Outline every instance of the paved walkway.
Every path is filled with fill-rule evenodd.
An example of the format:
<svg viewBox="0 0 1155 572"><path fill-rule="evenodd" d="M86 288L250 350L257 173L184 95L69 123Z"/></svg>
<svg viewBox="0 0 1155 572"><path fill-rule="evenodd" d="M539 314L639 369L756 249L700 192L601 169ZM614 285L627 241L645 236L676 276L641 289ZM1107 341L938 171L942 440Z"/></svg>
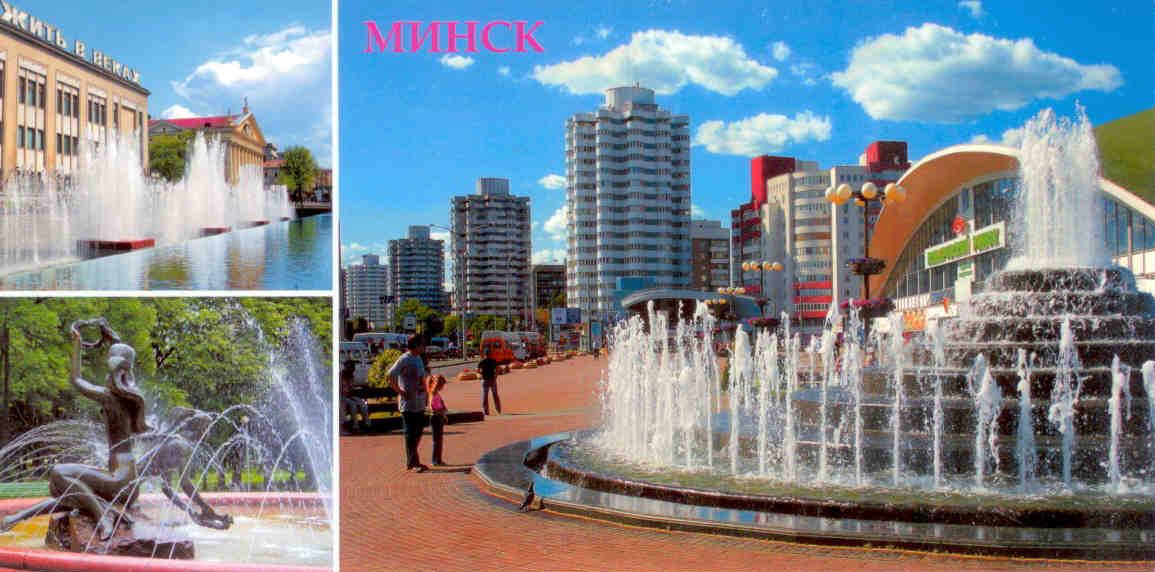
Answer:
<svg viewBox="0 0 1155 572"><path fill-rule="evenodd" d="M514 372L498 380L505 413L482 422L447 427L445 460L456 466L423 474L408 474L403 471L403 444L400 434L341 438L341 568L342 572L390 570L659 570L665 572L688 570L823 570L938 570L1107 569L1102 563L1064 563L932 555L888 550L807 547L793 544L634 528L540 512L521 514L511 504L485 495L467 470L480 454L505 443L549 433L587 427L596 423L596 386L605 362L584 357L531 370ZM456 409L478 409L480 384L476 382L451 383L445 396L449 407ZM431 445L428 434L422 443L423 460L427 460ZM1151 565L1116 567L1116 569L1149 570Z"/></svg>

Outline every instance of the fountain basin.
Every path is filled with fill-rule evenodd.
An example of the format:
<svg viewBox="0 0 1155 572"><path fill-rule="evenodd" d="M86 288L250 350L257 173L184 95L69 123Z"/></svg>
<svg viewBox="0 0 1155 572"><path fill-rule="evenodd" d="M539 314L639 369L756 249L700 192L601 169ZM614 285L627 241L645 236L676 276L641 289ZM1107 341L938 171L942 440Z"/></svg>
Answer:
<svg viewBox="0 0 1155 572"><path fill-rule="evenodd" d="M808 499L797 494L807 487L792 486L792 495L749 494L646 481L578 465L565 449L584 434L565 433L514 443L487 453L478 461L475 472L488 492L518 503L531 482L545 510L638 526L823 545L886 547L927 551L1041 558L1145 561L1155 559L1155 519L1149 507L1115 505L1112 515L1098 514L1094 501L1079 507L1079 499L1068 499L1067 506L1035 504L1023 499L1010 511L991 498L988 503L941 495L955 504L926 502L936 495L917 490L905 495L847 488L842 495ZM1052 515L1083 515L1067 521L1047 522L1047 511ZM716 474L705 477L706 482L720 482Z"/></svg>
<svg viewBox="0 0 1155 572"><path fill-rule="evenodd" d="M239 553L242 557L269 548L257 545L274 533L298 542L312 530L317 543L312 548L322 551L304 560L332 560L331 536L327 525L303 526L295 524L289 517L321 521L324 515L324 496L313 493L203 493L204 498L215 507L237 514L237 524L230 531L215 531L185 527L197 545L199 560L172 560L94 555L59 551L44 547L42 542L18 541L12 533L0 534L0 569L39 571L58 570L115 571L264 572L318 572L332 570L332 565L302 564L283 564L272 562L238 562L220 561L220 552ZM0 514L14 512L42 500L38 498L0 499ZM156 508L167 502L163 497L141 496L141 504L147 508ZM228 539L244 529L248 529L248 537ZM279 555L291 548L287 543L274 551ZM278 513L278 518L264 518L263 513ZM212 550L198 550L212 544L218 545ZM169 517L175 515L175 509L163 514ZM291 509L281 510L279 505L288 505ZM46 522L48 517L38 517ZM39 524L31 520L30 525Z"/></svg>

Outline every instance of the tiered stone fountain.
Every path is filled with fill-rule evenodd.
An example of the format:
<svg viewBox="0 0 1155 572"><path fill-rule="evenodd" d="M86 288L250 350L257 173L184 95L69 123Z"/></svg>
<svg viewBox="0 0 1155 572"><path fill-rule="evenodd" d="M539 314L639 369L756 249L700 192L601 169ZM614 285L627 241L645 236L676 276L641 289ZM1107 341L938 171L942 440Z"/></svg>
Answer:
<svg viewBox="0 0 1155 572"><path fill-rule="evenodd" d="M598 430L519 443L491 453L478 464L483 480L500 492L533 483L558 510L657 526L834 544L863 543L924 549L1055 557L1155 559L1155 323L1155 299L1137 289L1131 272L1113 265L1103 247L1094 139L1087 121L1056 121L1048 109L1027 125L1020 155L1021 188L1011 237L1020 250L1007 269L991 277L952 323L931 326L923 339L906 340L900 315L869 334L853 305L840 337L838 308L831 309L824 333L805 341L786 327L777 332L738 333L727 364L716 362L708 339L715 320L702 307L693 319L671 324L663 314L628 321L616 328L608 375L603 385L603 424ZM524 466L508 467L516 451L526 454Z"/></svg>

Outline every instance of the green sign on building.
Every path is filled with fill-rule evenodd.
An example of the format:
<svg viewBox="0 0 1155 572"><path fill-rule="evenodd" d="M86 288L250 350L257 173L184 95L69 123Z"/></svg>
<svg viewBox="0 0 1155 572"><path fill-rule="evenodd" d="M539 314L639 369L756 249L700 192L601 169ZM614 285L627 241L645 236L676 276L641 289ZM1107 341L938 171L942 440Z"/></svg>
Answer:
<svg viewBox="0 0 1155 572"><path fill-rule="evenodd" d="M935 246L928 248L924 251L924 268L928 269L970 258L994 250L1005 247L1005 222L999 222Z"/></svg>

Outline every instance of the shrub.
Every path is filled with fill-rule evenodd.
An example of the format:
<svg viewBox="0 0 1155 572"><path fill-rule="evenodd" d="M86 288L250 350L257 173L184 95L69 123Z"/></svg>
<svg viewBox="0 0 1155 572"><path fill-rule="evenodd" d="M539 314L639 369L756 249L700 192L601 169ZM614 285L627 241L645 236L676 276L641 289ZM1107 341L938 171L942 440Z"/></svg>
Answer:
<svg viewBox="0 0 1155 572"><path fill-rule="evenodd" d="M386 375L388 371L397 360L402 356L402 352L394 349L388 349L381 352L371 366L368 375L368 382L370 386L380 388L388 387L389 383Z"/></svg>

